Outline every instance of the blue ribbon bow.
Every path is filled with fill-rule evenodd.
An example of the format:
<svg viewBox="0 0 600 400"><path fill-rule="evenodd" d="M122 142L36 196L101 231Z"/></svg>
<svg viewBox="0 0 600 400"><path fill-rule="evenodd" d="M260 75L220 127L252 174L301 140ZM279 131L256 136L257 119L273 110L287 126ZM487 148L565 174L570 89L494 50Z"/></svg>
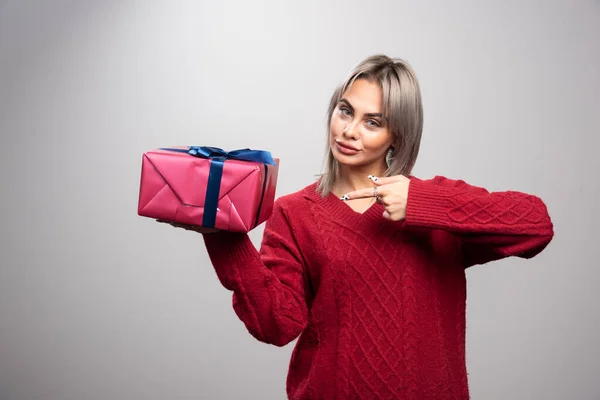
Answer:
<svg viewBox="0 0 600 400"><path fill-rule="evenodd" d="M270 153L271 152L261 150L241 149L230 151L228 152L220 148L207 146L190 146L186 149L164 148L160 150L165 150L186 153L196 157L199 157L211 160L204 207L202 226L204 227L213 228L215 224L221 182L224 164L226 160L235 160L259 162L265 164L265 180L264 178L261 198L256 215L254 226L257 225L263 200L267 178L268 169L267 165L277 166Z"/></svg>

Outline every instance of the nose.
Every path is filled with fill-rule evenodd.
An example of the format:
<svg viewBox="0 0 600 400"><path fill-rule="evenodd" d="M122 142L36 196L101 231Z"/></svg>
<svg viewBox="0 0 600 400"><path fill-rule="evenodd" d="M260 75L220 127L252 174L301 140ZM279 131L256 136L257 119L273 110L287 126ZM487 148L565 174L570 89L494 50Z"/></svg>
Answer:
<svg viewBox="0 0 600 400"><path fill-rule="evenodd" d="M357 125L355 121L354 120L350 122L344 127L342 134L343 133L344 137L348 138L349 139L354 139L354 140L358 139Z"/></svg>

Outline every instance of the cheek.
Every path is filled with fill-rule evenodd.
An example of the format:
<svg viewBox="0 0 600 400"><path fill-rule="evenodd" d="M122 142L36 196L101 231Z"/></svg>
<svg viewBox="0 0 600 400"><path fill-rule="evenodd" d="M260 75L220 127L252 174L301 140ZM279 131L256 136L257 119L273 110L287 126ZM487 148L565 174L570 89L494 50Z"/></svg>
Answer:
<svg viewBox="0 0 600 400"><path fill-rule="evenodd" d="M331 119L330 122L329 126L330 136L335 137L342 133L342 121L334 114Z"/></svg>
<svg viewBox="0 0 600 400"><path fill-rule="evenodd" d="M372 152L379 153L385 153L391 144L392 141L388 134L382 133L384 134L369 135L369 137L363 137L363 144L365 148Z"/></svg>

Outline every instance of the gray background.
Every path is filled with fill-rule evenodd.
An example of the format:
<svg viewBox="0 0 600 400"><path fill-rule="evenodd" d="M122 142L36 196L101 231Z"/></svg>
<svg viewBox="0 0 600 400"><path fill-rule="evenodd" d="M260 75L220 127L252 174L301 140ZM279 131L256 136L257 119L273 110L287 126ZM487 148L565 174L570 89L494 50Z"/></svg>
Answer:
<svg viewBox="0 0 600 400"><path fill-rule="evenodd" d="M142 152L169 145L212 145L230 149L248 147L269 149L281 160L279 196L309 185L322 166L326 104L335 85L365 56L381 52L406 59L415 67L422 85L426 115L422 150L415 173L425 178L440 174L497 190L513 189L537 194L547 202L557 233L547 250L531 261L511 259L469 270L467 360L473 399L600 399L600 318L597 289L600 285L600 257L598 237L600 98L600 3L594 0L528 1L271 1L178 2L172 1L15 1L0 1L0 176L1 180L0 325L0 400L284 399L287 367L292 345L279 349L255 341L233 314L230 293L219 285L199 235L159 224L136 215ZM263 226L250 234L258 246Z"/></svg>

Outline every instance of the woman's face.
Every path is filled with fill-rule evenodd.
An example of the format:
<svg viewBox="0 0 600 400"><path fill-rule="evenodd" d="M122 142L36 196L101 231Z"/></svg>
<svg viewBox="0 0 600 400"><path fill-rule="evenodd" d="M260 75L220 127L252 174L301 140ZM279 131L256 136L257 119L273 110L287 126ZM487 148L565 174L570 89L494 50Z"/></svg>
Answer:
<svg viewBox="0 0 600 400"><path fill-rule="evenodd" d="M378 84L370 82L365 79L357 79L352 85L341 97L331 118L330 125L330 146L334 157L340 164L351 167L386 168L385 156L393 141L393 136L382 114L382 91Z"/></svg>

